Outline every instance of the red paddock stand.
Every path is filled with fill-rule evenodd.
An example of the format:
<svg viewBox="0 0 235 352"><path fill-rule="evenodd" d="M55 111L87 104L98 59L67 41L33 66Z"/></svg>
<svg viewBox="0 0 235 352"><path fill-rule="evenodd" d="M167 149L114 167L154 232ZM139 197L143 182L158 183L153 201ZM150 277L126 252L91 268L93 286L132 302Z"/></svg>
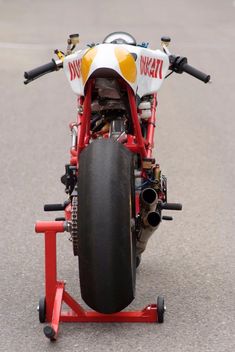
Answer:
<svg viewBox="0 0 235 352"><path fill-rule="evenodd" d="M44 327L44 335L51 340L56 340L60 322L137 322L150 323L163 322L165 308L163 298L159 296L156 304L152 304L139 311L130 311L120 312L113 314L103 314L93 311L86 311L81 307L79 303L75 301L65 289L65 281L57 281L56 252L56 235L65 231L66 222L62 221L40 221L36 223L35 230L38 233L44 233L45 241L45 298L40 299L38 310L39 310L39 319L41 323L46 322L50 324ZM65 311L62 311L62 306L63 302L67 305L69 309Z"/></svg>

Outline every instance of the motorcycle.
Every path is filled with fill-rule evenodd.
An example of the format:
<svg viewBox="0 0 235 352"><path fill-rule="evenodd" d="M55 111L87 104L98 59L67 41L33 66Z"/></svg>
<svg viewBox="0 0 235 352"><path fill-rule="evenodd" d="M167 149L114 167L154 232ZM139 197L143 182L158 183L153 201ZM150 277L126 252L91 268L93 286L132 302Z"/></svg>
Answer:
<svg viewBox="0 0 235 352"><path fill-rule="evenodd" d="M151 50L146 43L138 45L134 37L124 32L115 32L108 35L101 44L90 44L87 48L76 50L79 39L79 34L70 34L66 53L56 50L59 59L24 73L25 85L45 74L63 69L73 91L78 97L78 108L77 121L70 123L71 137L70 162L65 165L65 173L61 178L68 199L62 204L48 204L44 206L44 211L54 211L61 210L65 212L66 229L71 235L73 253L79 259L79 277L82 297L88 306L100 313L109 314L119 312L131 303L135 295L135 287L136 269L150 237L158 227L162 220L172 220L171 216L162 215L163 210L182 210L182 205L178 203L169 203L167 195L167 178L162 173L159 165L153 157L154 137L156 122L157 93L165 79L173 72L180 74L185 72L205 83L210 82L210 76L187 64L187 58L171 54L169 50L170 37L161 37L162 50ZM159 309L159 322L163 321L163 308L161 317ZM158 305L164 305L164 301L159 299Z"/></svg>

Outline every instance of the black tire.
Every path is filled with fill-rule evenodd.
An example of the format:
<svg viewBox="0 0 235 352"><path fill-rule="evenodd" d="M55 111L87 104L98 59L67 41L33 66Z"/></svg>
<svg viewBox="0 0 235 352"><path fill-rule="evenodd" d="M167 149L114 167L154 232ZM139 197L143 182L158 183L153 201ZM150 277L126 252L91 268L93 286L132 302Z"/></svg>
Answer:
<svg viewBox="0 0 235 352"><path fill-rule="evenodd" d="M157 319L158 317L157 322L159 323L163 323L164 321L165 308L164 299L162 296L158 296L157 299Z"/></svg>
<svg viewBox="0 0 235 352"><path fill-rule="evenodd" d="M46 320L46 302L45 297L41 297L39 301L38 311L39 313L39 319L40 323L44 323Z"/></svg>
<svg viewBox="0 0 235 352"><path fill-rule="evenodd" d="M141 255L137 255L136 258L136 268L138 268L141 262Z"/></svg>
<svg viewBox="0 0 235 352"><path fill-rule="evenodd" d="M131 152L118 142L103 139L95 141L86 148L81 154L79 162L78 191L78 225L79 247L79 266L81 293L83 300L93 309L101 313L114 313L120 311L130 304L134 298L135 288L136 259L135 248L135 237L131 229L131 218L133 214L134 205L133 194L133 184L134 180L132 158Z"/></svg>

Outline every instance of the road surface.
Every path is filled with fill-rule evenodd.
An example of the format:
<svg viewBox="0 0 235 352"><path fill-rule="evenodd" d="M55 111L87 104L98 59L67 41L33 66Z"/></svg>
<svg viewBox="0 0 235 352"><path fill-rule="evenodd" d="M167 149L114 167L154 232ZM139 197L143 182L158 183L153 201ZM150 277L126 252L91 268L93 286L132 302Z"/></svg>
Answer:
<svg viewBox="0 0 235 352"><path fill-rule="evenodd" d="M235 219L234 215L235 197L235 145L234 80L235 2L228 0L223 1L215 0L195 1L191 0L134 2L120 1L31 1L27 0L7 1L0 0L0 126L1 136L0 159L1 210L0 311L0 351L22 352L29 351L109 351L226 352L235 351L235 292L234 288L235 276ZM81 46L91 42L100 42L106 34L116 30L125 30L135 36L139 42L150 42L152 48L159 48L161 35L168 35L172 37L171 51L188 57L191 64L212 75L213 84L207 85L185 74L172 76L164 84L159 94L158 127L156 138L157 159L168 178L170 202L183 202L183 212L174 214L174 222L163 223L150 241L137 275L137 294L131 308L138 309L155 302L158 294L164 294L167 305L167 311L164 324L62 324L58 342L51 344L43 335L36 311L38 300L43 293L43 236L34 234L34 224L37 219L50 219L49 215L43 213L42 207L45 202L60 202L64 200L64 190L59 180L69 156L70 133L67 125L76 118L75 98L62 72L50 74L27 86L23 86L23 72L51 60L55 48L65 49L67 34L80 32ZM71 245L64 234L58 241L59 261L58 265L59 277L67 280L69 291L79 300L77 259L72 256Z"/></svg>

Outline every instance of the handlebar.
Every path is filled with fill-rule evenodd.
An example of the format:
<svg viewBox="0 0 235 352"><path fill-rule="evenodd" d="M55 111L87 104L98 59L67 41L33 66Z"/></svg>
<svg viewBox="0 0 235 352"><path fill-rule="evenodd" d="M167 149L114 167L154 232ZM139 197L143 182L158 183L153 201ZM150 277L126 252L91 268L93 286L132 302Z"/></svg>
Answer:
<svg viewBox="0 0 235 352"><path fill-rule="evenodd" d="M187 63L187 58L173 55L166 53L169 55L169 59L170 63L169 69L177 73L181 73L185 72L202 81L207 84L210 80L210 75L206 74L191 66ZM36 79L46 74L51 72L56 71L63 67L63 63L62 60L55 61L53 58L52 61L44 65L38 67L29 71L26 71L24 74L25 79L26 77L26 81L24 81L24 84L27 84Z"/></svg>
<svg viewBox="0 0 235 352"><path fill-rule="evenodd" d="M51 72L56 71L60 68L62 67L62 62L56 62L53 58L52 61L48 63L31 70L24 73L24 78L26 78L26 81L24 81L24 84L27 84L43 75L44 75Z"/></svg>
<svg viewBox="0 0 235 352"><path fill-rule="evenodd" d="M170 64L170 69L175 72L180 74L184 72L185 72L202 81L207 84L210 80L210 75L206 74L191 66L187 63L187 58L178 56L171 55L169 56Z"/></svg>

